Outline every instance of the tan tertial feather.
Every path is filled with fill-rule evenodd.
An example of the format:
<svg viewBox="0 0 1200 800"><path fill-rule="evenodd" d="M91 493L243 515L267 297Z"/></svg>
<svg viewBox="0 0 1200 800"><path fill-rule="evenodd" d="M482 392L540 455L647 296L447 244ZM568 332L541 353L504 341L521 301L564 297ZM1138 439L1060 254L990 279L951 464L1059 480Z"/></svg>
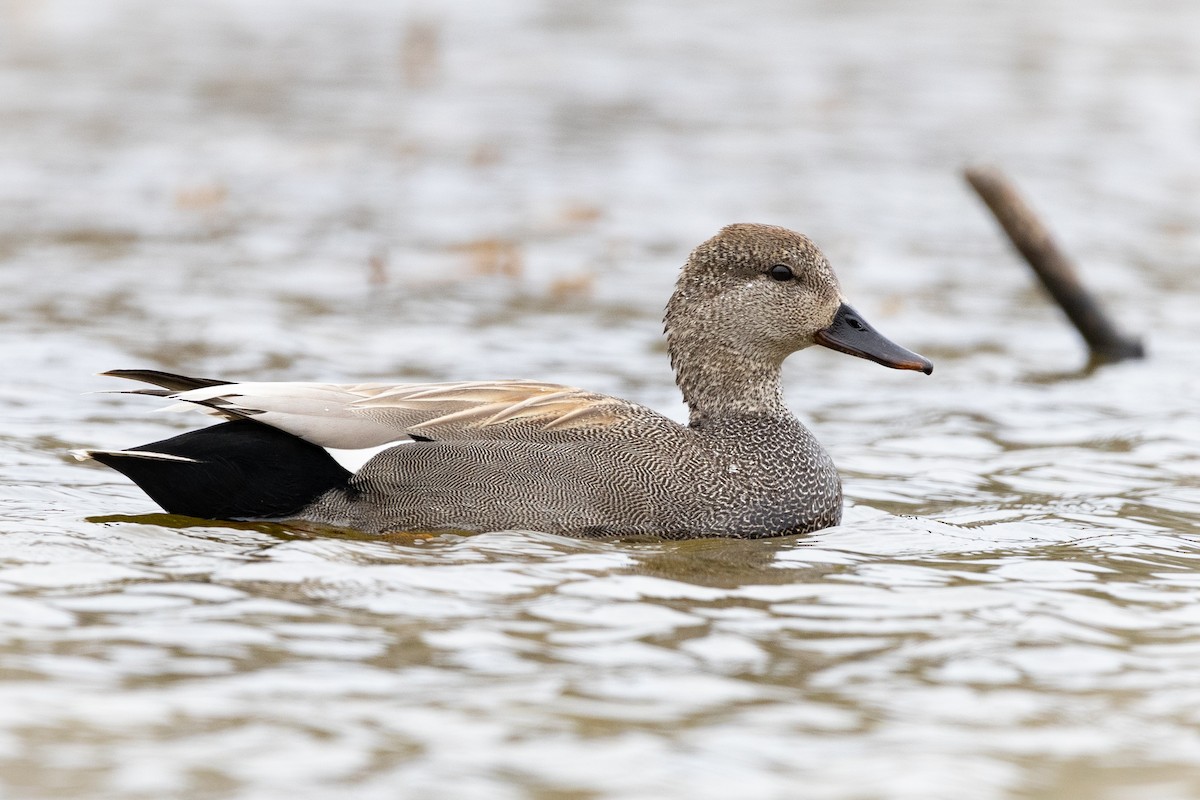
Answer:
<svg viewBox="0 0 1200 800"><path fill-rule="evenodd" d="M352 449L372 447L414 437L443 440L556 438L577 437L624 423L642 426L672 423L646 408L613 397L559 385L529 381L480 381L452 383L400 384L237 383L198 388L168 395L186 407L197 407L232 417L250 417L325 447Z"/></svg>

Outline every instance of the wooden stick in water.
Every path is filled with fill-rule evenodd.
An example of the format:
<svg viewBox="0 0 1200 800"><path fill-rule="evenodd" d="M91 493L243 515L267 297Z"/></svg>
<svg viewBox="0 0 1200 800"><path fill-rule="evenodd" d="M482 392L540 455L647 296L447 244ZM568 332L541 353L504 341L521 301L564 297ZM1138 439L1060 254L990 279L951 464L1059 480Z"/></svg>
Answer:
<svg viewBox="0 0 1200 800"><path fill-rule="evenodd" d="M1105 313L1095 298L1083 285L1073 264L1052 239L1049 231L1001 171L993 168L969 167L964 170L964 177L989 208L1013 244L1029 264L1047 290L1085 340L1093 364L1113 363L1125 360L1143 358L1145 354L1141 341L1122 333Z"/></svg>

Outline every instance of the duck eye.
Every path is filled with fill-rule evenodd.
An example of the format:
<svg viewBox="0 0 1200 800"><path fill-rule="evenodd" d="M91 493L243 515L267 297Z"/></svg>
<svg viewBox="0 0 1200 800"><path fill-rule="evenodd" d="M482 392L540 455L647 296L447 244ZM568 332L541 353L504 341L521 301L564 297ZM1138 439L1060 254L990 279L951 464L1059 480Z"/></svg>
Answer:
<svg viewBox="0 0 1200 800"><path fill-rule="evenodd" d="M792 271L788 266L781 264L775 264L768 272L771 278L777 281L784 281L791 280L794 276Z"/></svg>

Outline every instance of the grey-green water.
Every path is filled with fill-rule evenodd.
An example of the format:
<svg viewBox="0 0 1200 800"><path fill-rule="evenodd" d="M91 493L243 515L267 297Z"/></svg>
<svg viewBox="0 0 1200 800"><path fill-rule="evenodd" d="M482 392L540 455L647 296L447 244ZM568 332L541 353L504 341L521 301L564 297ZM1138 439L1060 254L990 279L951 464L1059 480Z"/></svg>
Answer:
<svg viewBox="0 0 1200 800"><path fill-rule="evenodd" d="M395 3L4 0L0 13L0 795L8 797L205 798L448 797L1184 798L1200 796L1200 315L1200 102L1200 6L1185 2L630 2ZM787 366L788 397L843 468L848 504L845 525L810 536L759 542L578 542L530 532L376 540L335 538L273 526L178 526L117 474L69 461L68 447L132 447L202 421L152 413L153 401L83 393L115 387L92 373L136 365L239 378L354 381L534 377L617 393L683 416L659 338L661 305L689 248L730 221L767 221L807 231L831 254L851 301L885 333L937 361L930 379L826 352L799 353ZM995 161L1013 172L1123 323L1146 338L1152 359L1079 375L1080 349L956 175L966 161Z"/></svg>

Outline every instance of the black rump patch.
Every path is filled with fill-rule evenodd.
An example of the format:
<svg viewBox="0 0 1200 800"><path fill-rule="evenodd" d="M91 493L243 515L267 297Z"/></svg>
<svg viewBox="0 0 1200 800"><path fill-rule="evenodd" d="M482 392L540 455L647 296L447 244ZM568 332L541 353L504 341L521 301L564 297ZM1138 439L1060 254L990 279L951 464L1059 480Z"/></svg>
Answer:
<svg viewBox="0 0 1200 800"><path fill-rule="evenodd" d="M347 486L351 474L320 447L285 432L251 420L237 420L190 432L128 451L92 453L93 458L128 476L165 510L171 513L209 519L279 519L295 516L328 490ZM184 457L194 461L154 459L154 453Z"/></svg>

